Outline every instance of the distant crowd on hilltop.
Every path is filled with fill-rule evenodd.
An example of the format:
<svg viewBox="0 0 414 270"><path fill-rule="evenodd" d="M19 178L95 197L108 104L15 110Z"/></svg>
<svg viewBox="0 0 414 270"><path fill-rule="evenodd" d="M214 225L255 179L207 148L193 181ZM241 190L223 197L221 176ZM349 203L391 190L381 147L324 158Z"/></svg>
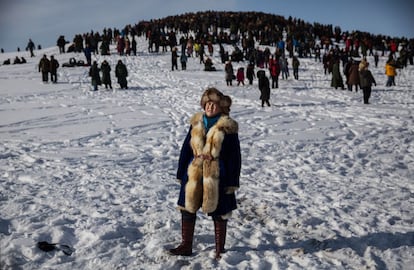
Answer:
<svg viewBox="0 0 414 270"><path fill-rule="evenodd" d="M396 68L405 68L408 64L413 65L414 38L384 36L360 31L342 31L340 27L336 26L317 23L308 23L300 19L257 12L224 12L206 11L173 16L147 21L141 21L134 25L128 24L123 29L105 28L102 32L92 31L82 34L75 35L71 42L65 40L64 36L60 36L57 41L60 53L68 53L73 52L84 53L86 60L85 65L90 66L92 62L92 54L110 55L110 45L116 45L116 53L120 55L137 56L137 48L136 37L145 37L148 42L148 53L161 53L170 51L172 55L172 69L177 68L177 58L181 62L183 71L186 67L186 57L200 57L200 64L204 64L206 71L215 71L211 58L214 49L213 44L218 45L221 61L225 66L232 62L248 61L248 66L243 70L250 83L255 76L251 66L269 69L273 87L277 87L278 73L282 74L282 78L289 76L288 58L292 59L292 63L295 79L298 79L298 71L299 59L313 57L324 65L325 73L332 74L335 62L341 62L343 67L349 67L348 63L356 59L364 59L368 56L375 56L375 60L381 55L389 58L387 62ZM277 48L272 52L267 48L263 50L256 44ZM223 44L231 45L233 51L229 52L224 49ZM30 51L32 57L34 44L27 44ZM237 78L236 74L231 74L232 80Z"/></svg>

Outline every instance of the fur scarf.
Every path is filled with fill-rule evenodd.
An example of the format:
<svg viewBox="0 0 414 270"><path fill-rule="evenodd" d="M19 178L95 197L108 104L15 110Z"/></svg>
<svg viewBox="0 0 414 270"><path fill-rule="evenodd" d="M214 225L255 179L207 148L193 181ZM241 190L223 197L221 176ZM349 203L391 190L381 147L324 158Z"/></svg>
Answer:
<svg viewBox="0 0 414 270"><path fill-rule="evenodd" d="M185 207L188 212L195 213L201 206L204 213L211 213L218 207L219 192L220 170L219 161L222 144L226 134L238 133L238 123L232 119L227 115L222 115L218 120L215 125L211 127L207 134L203 121L203 113L201 112L194 115L191 119L191 126L192 126L190 143L193 152L194 158L188 168L188 181L185 187Z"/></svg>

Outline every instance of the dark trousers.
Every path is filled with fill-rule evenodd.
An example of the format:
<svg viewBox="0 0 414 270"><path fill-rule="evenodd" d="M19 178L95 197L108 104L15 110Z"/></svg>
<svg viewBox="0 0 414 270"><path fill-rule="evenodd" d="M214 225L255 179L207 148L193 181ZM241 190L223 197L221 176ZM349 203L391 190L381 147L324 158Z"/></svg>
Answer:
<svg viewBox="0 0 414 270"><path fill-rule="evenodd" d="M51 82L56 83L57 81L57 72L51 72L50 75L51 78Z"/></svg>
<svg viewBox="0 0 414 270"><path fill-rule="evenodd" d="M42 71L42 81L44 82L48 82L48 72L46 71L47 72Z"/></svg>
<svg viewBox="0 0 414 270"><path fill-rule="evenodd" d="M371 87L365 87L361 89L363 90L363 96L364 104L369 104L369 100L371 93Z"/></svg>
<svg viewBox="0 0 414 270"><path fill-rule="evenodd" d="M278 88L278 76L273 76L271 77L272 79L272 88Z"/></svg>

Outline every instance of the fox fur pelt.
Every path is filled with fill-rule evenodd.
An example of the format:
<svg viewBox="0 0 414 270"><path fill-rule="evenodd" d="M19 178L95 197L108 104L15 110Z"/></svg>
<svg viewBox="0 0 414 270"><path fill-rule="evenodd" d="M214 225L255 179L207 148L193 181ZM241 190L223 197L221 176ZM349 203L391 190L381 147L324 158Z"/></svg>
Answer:
<svg viewBox="0 0 414 270"><path fill-rule="evenodd" d="M211 213L217 208L219 195L220 167L219 168L220 157L220 153L225 135L239 132L237 122L232 119L227 115L222 115L213 127L211 127L207 134L203 121L203 112L195 114L190 121L192 126L190 143L194 156L194 158L188 168L188 181L185 188L185 209L194 214L201 206L204 213Z"/></svg>

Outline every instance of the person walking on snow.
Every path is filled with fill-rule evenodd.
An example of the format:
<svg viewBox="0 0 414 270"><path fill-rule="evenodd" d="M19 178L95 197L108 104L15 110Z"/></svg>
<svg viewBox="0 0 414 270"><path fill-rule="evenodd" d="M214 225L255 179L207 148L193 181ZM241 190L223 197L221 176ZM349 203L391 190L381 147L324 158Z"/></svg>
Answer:
<svg viewBox="0 0 414 270"><path fill-rule="evenodd" d="M362 61L359 66L360 86L363 91L363 96L364 104L369 104L369 100L371 93L371 89L373 83L376 87L376 82L370 70L368 70L369 64L368 62L364 61Z"/></svg>
<svg viewBox="0 0 414 270"><path fill-rule="evenodd" d="M259 70L257 73L258 82L258 86L261 94L260 93L260 98L262 102L261 105L263 108L265 103L270 107L270 101L269 103L270 95L270 91L269 80L266 75L264 70Z"/></svg>
<svg viewBox="0 0 414 270"><path fill-rule="evenodd" d="M115 68L115 74L118 79L118 82L122 90L123 89L128 89L127 83L127 79L128 73L126 65L121 61L123 60L118 60L118 62Z"/></svg>
<svg viewBox="0 0 414 270"><path fill-rule="evenodd" d="M237 208L235 192L239 187L239 182L241 166L241 154L238 133L238 123L229 116L230 108L232 102L230 97L225 95L215 88L208 88L202 95L200 103L201 107L204 111L195 113L190 119L190 127L181 149L177 172L177 178L181 184L178 202L178 207L181 212L181 229L182 241L180 245L169 250L170 254L175 255L188 256L192 255L194 230L196 221L196 213L201 208L203 212L211 216L214 222L215 236L215 259L220 259L222 254L225 250L225 244L227 228L227 224L233 210Z"/></svg>
<svg viewBox="0 0 414 270"><path fill-rule="evenodd" d="M50 62L46 55L46 53L39 62L38 69L40 70L38 71L42 73L42 80L45 84L46 83L48 82L48 74L50 70Z"/></svg>
<svg viewBox="0 0 414 270"><path fill-rule="evenodd" d="M55 56L51 56L50 63L50 78L52 83L57 83L57 70L59 66L59 62L53 57Z"/></svg>

